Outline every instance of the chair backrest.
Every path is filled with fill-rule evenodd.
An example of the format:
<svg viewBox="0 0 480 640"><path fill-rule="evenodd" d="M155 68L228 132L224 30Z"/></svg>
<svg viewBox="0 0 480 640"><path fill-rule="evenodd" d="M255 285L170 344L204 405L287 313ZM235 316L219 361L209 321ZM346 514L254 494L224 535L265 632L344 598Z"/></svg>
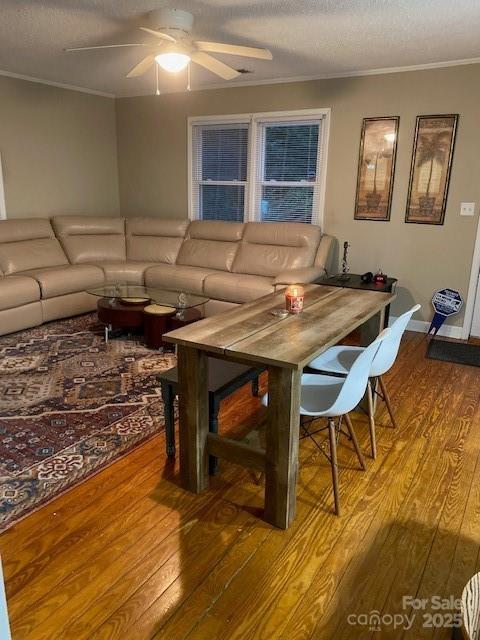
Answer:
<svg viewBox="0 0 480 640"><path fill-rule="evenodd" d="M402 337L411 318L414 313L421 308L421 304L417 304L397 318L390 328L390 333L387 339L383 341L373 361L370 376L374 377L382 375L388 371L394 363L397 356Z"/></svg>
<svg viewBox="0 0 480 640"><path fill-rule="evenodd" d="M11 638L8 617L7 605L6 600L5 592L2 569L0 559L0 638L3 640L10 640Z"/></svg>
<svg viewBox="0 0 480 640"><path fill-rule="evenodd" d="M384 329L378 336L360 355L353 364L346 378L339 394L333 405L328 411L328 415L332 416L343 415L353 410L361 400L366 390L367 385L373 360L382 344L390 336L390 329Z"/></svg>

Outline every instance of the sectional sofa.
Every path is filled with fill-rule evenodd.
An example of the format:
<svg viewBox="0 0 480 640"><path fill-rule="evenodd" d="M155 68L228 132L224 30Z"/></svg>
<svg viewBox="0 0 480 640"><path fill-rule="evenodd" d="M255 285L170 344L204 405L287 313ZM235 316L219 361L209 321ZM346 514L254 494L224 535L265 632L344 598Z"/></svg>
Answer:
<svg viewBox="0 0 480 640"><path fill-rule="evenodd" d="M95 310L97 299L85 290L108 283L125 282L172 290L182 290L207 296L211 299L205 308L208 316L269 293L286 284L312 282L324 274L332 244L332 238L322 233L318 226L298 223L246 223L178 220L154 218L128 218L73 216L60 216L50 219L28 219L0 221L0 335L39 325L46 322Z"/></svg>

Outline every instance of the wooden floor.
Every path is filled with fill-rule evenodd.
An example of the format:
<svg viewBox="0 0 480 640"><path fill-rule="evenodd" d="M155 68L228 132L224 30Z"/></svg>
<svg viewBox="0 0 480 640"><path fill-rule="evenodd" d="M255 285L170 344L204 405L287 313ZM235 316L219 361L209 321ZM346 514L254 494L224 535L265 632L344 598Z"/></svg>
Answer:
<svg viewBox="0 0 480 640"><path fill-rule="evenodd" d="M423 610L419 610L410 632L395 626L387 614L412 614L411 608L402 608L402 596L421 598L459 596L466 581L480 569L480 369L425 359L425 338L420 334L407 334L397 364L387 378L400 427L391 429L383 409L378 415L378 460L367 459L367 472L359 471L349 443L339 447L340 476L343 516L333 516L329 464L310 441L302 440L297 517L288 531L275 530L260 519L263 487L246 471L225 462L206 493L196 497L179 489L176 468L165 461L163 436L154 439L114 465L31 516L0 537L14 640L183 639L272 640L383 638L451 638L451 629L424 627ZM248 420L252 425L262 419L262 409L246 387L225 403L221 416L223 432ZM364 416L353 415L364 451L368 451L367 425ZM383 618L379 628L369 625L372 610Z"/></svg>

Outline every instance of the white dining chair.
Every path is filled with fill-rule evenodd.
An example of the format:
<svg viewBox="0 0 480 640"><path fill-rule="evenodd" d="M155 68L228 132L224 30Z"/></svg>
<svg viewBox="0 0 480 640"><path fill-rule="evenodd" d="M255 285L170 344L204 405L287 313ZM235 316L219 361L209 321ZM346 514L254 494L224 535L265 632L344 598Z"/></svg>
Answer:
<svg viewBox="0 0 480 640"><path fill-rule="evenodd" d="M6 599L1 562L0 558L0 640L11 640L10 630L8 618L7 604Z"/></svg>
<svg viewBox="0 0 480 640"><path fill-rule="evenodd" d="M372 363L367 389L368 414L369 420L372 458L376 458L377 452L376 446L375 415L376 403L373 396L379 396L385 403L393 425L397 427L389 395L382 377L393 365L396 359L402 337L413 314L420 309L421 305L417 304L397 318L390 328L390 334L382 343ZM364 351L366 347L359 347L342 345L332 347L309 363L308 368L329 374L334 374L343 376L347 375L358 358ZM378 391L379 384L381 392Z"/></svg>
<svg viewBox="0 0 480 640"><path fill-rule="evenodd" d="M337 446L337 440L341 432L342 420L344 417L348 432L347 436L351 439L362 469L365 469L365 463L348 413L355 408L365 394L372 362L380 346L390 333L390 329L385 329L370 345L363 350L351 367L346 377L336 377L313 373L304 373L301 378L300 411L300 416L310 416L316 418L327 417L327 426L319 429L314 433L328 428L330 455L325 454L330 461L332 472L332 480L336 515L340 515L340 505L338 479ZM268 393L262 399L263 405L268 406ZM313 435L310 431L307 435ZM323 448L319 446L324 454Z"/></svg>

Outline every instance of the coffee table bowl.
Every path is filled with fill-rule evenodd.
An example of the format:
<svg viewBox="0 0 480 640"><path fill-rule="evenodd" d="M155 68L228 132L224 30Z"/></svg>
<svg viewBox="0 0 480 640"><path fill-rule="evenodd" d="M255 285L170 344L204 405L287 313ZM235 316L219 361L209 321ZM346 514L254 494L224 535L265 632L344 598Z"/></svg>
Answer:
<svg viewBox="0 0 480 640"><path fill-rule="evenodd" d="M130 305L134 305L147 303L151 302L149 298L139 297L130 297L126 298L119 298L119 299L122 303Z"/></svg>

